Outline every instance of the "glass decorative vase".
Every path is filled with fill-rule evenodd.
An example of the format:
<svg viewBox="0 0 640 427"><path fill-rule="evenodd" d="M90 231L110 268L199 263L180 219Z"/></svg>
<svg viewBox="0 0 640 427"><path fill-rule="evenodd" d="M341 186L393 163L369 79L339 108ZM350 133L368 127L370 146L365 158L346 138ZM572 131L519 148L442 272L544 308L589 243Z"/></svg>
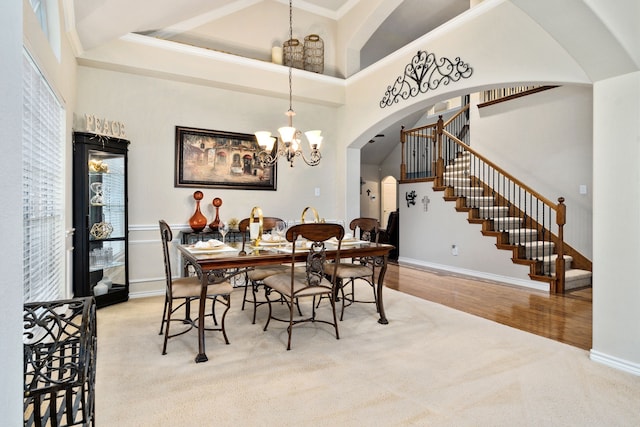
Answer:
<svg viewBox="0 0 640 427"><path fill-rule="evenodd" d="M222 204L222 199L218 197L217 197L213 199L212 204L214 206L215 210L215 218L209 225L210 229L216 231L217 231L220 223L219 213L219 209Z"/></svg>
<svg viewBox="0 0 640 427"><path fill-rule="evenodd" d="M207 218L201 213L200 206L200 202L203 197L203 193L200 191L195 191L193 196L196 201L196 208L194 213L189 220L189 225L194 232L202 232L207 225Z"/></svg>

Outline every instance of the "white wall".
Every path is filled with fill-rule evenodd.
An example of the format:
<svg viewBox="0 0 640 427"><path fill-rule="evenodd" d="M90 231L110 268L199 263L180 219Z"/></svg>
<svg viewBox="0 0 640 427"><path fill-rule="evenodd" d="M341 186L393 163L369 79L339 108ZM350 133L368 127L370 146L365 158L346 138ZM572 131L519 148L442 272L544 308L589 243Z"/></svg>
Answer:
<svg viewBox="0 0 640 427"><path fill-rule="evenodd" d="M23 245L22 232L22 158L20 149L4 149L0 162L0 194L5 203L0 214L3 226L2 232L4 243L0 257L4 280L0 286L0 298L4 305L0 327L0 340L3 344L0 353L0 363L3 367L0 380L3 385L0 395L0 418L5 425L22 425L23 380L22 375L22 315L23 295L22 257L20 249ZM68 113L73 110L75 93L75 60L65 39L61 37L60 58L57 58L41 30L28 1L3 3L0 19L0 49L3 59L3 65L0 70L0 130L5 146L19 147L22 139L22 89L23 43L29 51L46 77ZM70 113L65 120L70 130L72 120ZM65 165L55 165L66 170ZM69 154L72 146L67 144ZM70 142L70 132L66 133ZM72 200L68 194L66 200Z"/></svg>
<svg viewBox="0 0 640 427"><path fill-rule="evenodd" d="M544 284L531 281L528 277L529 268L512 262L512 252L496 249L496 239L483 236L481 232L481 225L467 223L468 214L455 212L455 203L443 201L444 192L433 191L433 182L399 184L399 214L401 219L400 236L400 262L430 267L474 276L511 284L539 289L544 289ZM415 205L408 205L406 196L414 190L416 194ZM458 255L452 255L452 245L458 248Z"/></svg>
<svg viewBox="0 0 640 427"><path fill-rule="evenodd" d="M132 294L163 289L159 282L163 275L161 254L157 224L159 219L165 219L173 228L185 227L196 205L192 196L196 188L174 188L175 152L175 125L252 134L256 130L268 129L274 131L286 122L285 112L288 107L288 101L181 82L85 67L80 67L78 73L78 114L90 113L125 123L130 144L129 166L130 277ZM336 190L339 183L336 138L333 129L336 115L335 108L294 102L296 113L294 125L302 129L318 128L323 130L322 160L318 166L310 167L297 158L292 169L283 159L279 162L276 191L237 190L198 188L204 192L203 213L211 221L215 215L211 202L214 197L222 197L223 203L220 209L220 219L248 217L253 206L260 206L266 215L298 219L304 207L314 206L322 218L344 218L344 212L338 209L340 195ZM320 189L320 196L315 196L315 188Z"/></svg>
<svg viewBox="0 0 640 427"><path fill-rule="evenodd" d="M22 208L20 203L6 203L0 213L0 218L4 243L0 249L0 258L3 272L0 287L0 298L3 302L3 306L0 327L0 341L3 349L0 353L0 382L3 386L0 392L0 418L5 425L22 425L22 391L23 387L22 364L22 282L22 253L18 249L22 247ZM4 200L21 201L22 154L20 149L5 149L10 144L19 148L22 135L22 4L14 2L4 6L0 18L0 53L3 58L3 65L0 69L0 132L5 145L0 161L0 197Z"/></svg>
<svg viewBox="0 0 640 427"><path fill-rule="evenodd" d="M640 174L638 166L640 159L640 71L598 82L594 86L594 203L597 210L594 219L593 324L593 346L591 357L610 365L640 374L640 287L638 283L638 262L640 255Z"/></svg>
<svg viewBox="0 0 640 427"><path fill-rule="evenodd" d="M564 197L567 208L567 218L564 234L565 241L588 258L592 259L592 177L592 105L592 89L588 86L564 86L480 109L475 106L471 107L471 146L487 157L493 162L550 200L557 203L558 197ZM586 185L587 194L579 194L579 185Z"/></svg>

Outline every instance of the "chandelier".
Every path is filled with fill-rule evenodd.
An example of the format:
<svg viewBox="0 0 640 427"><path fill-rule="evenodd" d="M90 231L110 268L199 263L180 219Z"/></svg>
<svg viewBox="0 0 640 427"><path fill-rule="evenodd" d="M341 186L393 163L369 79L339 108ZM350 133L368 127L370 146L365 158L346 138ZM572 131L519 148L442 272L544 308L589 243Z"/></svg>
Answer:
<svg viewBox="0 0 640 427"><path fill-rule="evenodd" d="M292 107L292 72L293 60L290 59L288 66L289 102L289 108L286 114L288 118L288 126L281 127L277 130L281 138L273 137L269 131L261 131L255 132L256 138L261 150L258 154L259 161L263 167L274 165L277 161L279 157L285 157L292 168L295 157L301 157L305 163L311 166L317 166L321 159L321 154L319 149L323 138L320 130L315 130L304 132L310 145L311 151L309 158L304 155L301 146L301 142L302 132L293 126L293 117L295 113ZM293 44L291 43L293 39L292 28L292 0L289 0L289 42L285 44L285 49L290 49L290 53L289 58L293 58ZM278 144L277 145L274 151L274 144Z"/></svg>

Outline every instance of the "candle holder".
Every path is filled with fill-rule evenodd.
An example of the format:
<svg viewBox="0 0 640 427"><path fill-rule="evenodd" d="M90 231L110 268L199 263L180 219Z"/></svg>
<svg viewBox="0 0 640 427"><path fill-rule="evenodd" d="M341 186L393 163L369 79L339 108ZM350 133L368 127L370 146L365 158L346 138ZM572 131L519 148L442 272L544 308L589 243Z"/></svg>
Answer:
<svg viewBox="0 0 640 427"><path fill-rule="evenodd" d="M254 246L257 247L259 246L263 232L263 213L260 207L256 206L252 208L249 219L250 239L254 239ZM256 227L255 218L257 214L258 218L258 222Z"/></svg>
<svg viewBox="0 0 640 427"><path fill-rule="evenodd" d="M321 222L317 211L315 208L308 206L309 207L305 207L302 213L301 217L301 221L304 225L305 221L305 217L308 211L312 212L314 216L314 222L317 223Z"/></svg>

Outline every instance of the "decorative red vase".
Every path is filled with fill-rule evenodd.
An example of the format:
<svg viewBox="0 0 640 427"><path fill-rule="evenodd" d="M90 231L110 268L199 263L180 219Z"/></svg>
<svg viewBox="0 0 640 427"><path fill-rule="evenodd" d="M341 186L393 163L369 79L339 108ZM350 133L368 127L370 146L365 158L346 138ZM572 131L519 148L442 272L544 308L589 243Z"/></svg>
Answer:
<svg viewBox="0 0 640 427"><path fill-rule="evenodd" d="M201 213L200 206L200 202L203 197L203 193L200 191L195 191L193 196L196 201L196 210L192 216L189 220L189 224L194 232L202 232L207 225L207 218Z"/></svg>
<svg viewBox="0 0 640 427"><path fill-rule="evenodd" d="M222 199L217 197L213 199L212 203L215 208L216 212L215 218L209 225L210 229L213 230L217 230L219 226L220 222L219 215L219 208L222 204Z"/></svg>

